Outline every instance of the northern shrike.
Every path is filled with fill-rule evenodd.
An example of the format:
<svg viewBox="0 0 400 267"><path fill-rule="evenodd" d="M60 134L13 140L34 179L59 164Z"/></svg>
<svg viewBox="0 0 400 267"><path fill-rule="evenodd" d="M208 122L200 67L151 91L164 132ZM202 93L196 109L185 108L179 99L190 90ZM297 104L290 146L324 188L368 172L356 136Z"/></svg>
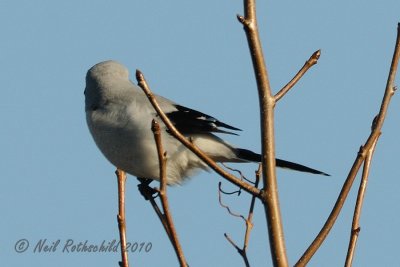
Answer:
<svg viewBox="0 0 400 267"><path fill-rule="evenodd" d="M128 68L115 61L105 61L95 65L86 73L85 105L87 124L96 144L107 159L116 167L136 177L159 180L159 164L156 146L151 126L152 119L156 119L160 123L163 145L167 155L167 181L169 185L179 184L198 170L207 170L206 164L168 133L166 127L158 117L156 112L141 89L130 81ZM218 137L214 133L232 134L239 129L224 123L211 116L175 103L161 96L155 96L161 108L179 131L185 136L191 138L192 142L214 160L218 162L260 162L261 155L248 150L235 147ZM276 159L276 166L304 172L326 175L326 173L292 162Z"/></svg>

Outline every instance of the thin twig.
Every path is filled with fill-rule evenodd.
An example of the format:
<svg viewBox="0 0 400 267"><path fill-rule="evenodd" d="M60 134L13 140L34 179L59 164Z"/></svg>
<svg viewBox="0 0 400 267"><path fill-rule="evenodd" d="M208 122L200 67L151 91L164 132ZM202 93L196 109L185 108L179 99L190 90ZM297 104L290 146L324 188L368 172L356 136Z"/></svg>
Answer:
<svg viewBox="0 0 400 267"><path fill-rule="evenodd" d="M246 191L254 195L260 195L260 190L229 173L222 168L213 160L202 151L189 140L182 135L175 127L161 109L149 87L145 79L143 74L138 70L136 72L136 77L139 85L145 93L154 108L161 119L168 129L170 134L174 136L178 140L186 147L199 157L202 160L212 169L220 175L232 183L242 188Z"/></svg>
<svg viewBox="0 0 400 267"><path fill-rule="evenodd" d="M236 249L239 254L243 259L246 267L250 267L250 266L246 252L235 243L227 233L224 233L224 236L231 245Z"/></svg>
<svg viewBox="0 0 400 267"><path fill-rule="evenodd" d="M167 225L169 229L169 231L173 246L177 256L179 262L181 267L187 267L187 265L182 248L180 244L176 230L173 221L169 205L167 193L167 182L166 171L167 163L166 153L163 149L159 124L154 120L152 122L152 129L157 148L158 154L160 173L160 187L159 194L164 213L164 217Z"/></svg>
<svg viewBox="0 0 400 267"><path fill-rule="evenodd" d="M221 183L219 183L219 201L221 206L227 209L229 213L233 216L242 218L245 222L246 226L245 235L242 249L233 241L227 233L224 234L225 237L232 246L236 249L239 254L243 259L246 267L249 267L250 265L247 255L247 249L249 241L251 231L253 227L253 223L252 222L256 196L252 196L248 215L247 219L242 215L236 214L232 212L228 206L223 204L221 198ZM260 163L258 170L256 172L256 177L255 186L258 187L260 179L261 165Z"/></svg>
<svg viewBox="0 0 400 267"><path fill-rule="evenodd" d="M395 49L393 56L383 99L381 104L379 113L376 118L374 127L364 145L360 149L351 169L343 186L336 202L326 222L312 243L304 253L296 264L295 266L305 266L321 245L329 233L335 222L342 208L362 163L365 159L368 152L380 134L391 98L395 91L394 82L396 75L400 54L400 22L397 28L397 35Z"/></svg>
<svg viewBox="0 0 400 267"><path fill-rule="evenodd" d="M254 182L249 179L247 179L239 169L236 169L231 167L224 163L221 163L221 165L222 165L226 168L230 170L239 174L242 180L246 180L249 183L254 184Z"/></svg>
<svg viewBox="0 0 400 267"><path fill-rule="evenodd" d="M320 56L321 52L319 49L318 51L314 52L311 57L307 60L303 66L299 71L288 84L285 85L279 92L275 94L275 101L277 102L296 84L309 69L317 63Z"/></svg>
<svg viewBox="0 0 400 267"><path fill-rule="evenodd" d="M123 170L117 169L115 173L116 173L117 178L118 182L118 201L119 211L117 217L118 225L120 236L121 259L121 263L120 261L119 264L121 267L127 267L129 266L128 261L128 256L126 246L127 241L126 240L126 229L125 206L125 190L126 174Z"/></svg>
<svg viewBox="0 0 400 267"><path fill-rule="evenodd" d="M222 197L221 192L223 193L224 192L221 188L222 183L220 182L219 181L218 188L218 193L219 203L222 207L226 209L230 215L235 217L242 218L245 222L246 220L243 215L236 213L232 211L231 210L229 206L224 204L222 201Z"/></svg>
<svg viewBox="0 0 400 267"><path fill-rule="evenodd" d="M367 186L370 167L372 158L379 136L375 141L372 146L367 153L366 160L365 158L363 169L362 177L360 183L354 212L352 225L351 229L349 245L345 263L345 266L348 267L352 266L352 262L354 257L355 250L358 238L360 231L360 223L359 223L365 194Z"/></svg>
<svg viewBox="0 0 400 267"><path fill-rule="evenodd" d="M280 211L278 189L276 175L275 149L274 132L274 116L275 98L272 94L260 39L258 31L256 13L256 7L255 0L244 0L244 16L238 16L238 20L242 23L246 34L253 64L254 73L256 78L259 98L261 131L262 155L263 185L262 196L268 227L270 247L274 266L288 266L288 261L287 257L281 213Z"/></svg>
<svg viewBox="0 0 400 267"><path fill-rule="evenodd" d="M250 233L253 227L253 225L252 221L254 212L255 202L255 198L256 197L252 196L248 216L246 222L246 229L244 241L243 250L246 252L248 245L249 241ZM256 173L255 187L258 187L260 179L260 175L262 167L260 164L259 167Z"/></svg>
<svg viewBox="0 0 400 267"><path fill-rule="evenodd" d="M219 191L224 194L227 195L234 195L234 194L238 196L241 194L240 187L239 190L231 191L233 192L228 192L224 190L223 191L221 187L219 190Z"/></svg>

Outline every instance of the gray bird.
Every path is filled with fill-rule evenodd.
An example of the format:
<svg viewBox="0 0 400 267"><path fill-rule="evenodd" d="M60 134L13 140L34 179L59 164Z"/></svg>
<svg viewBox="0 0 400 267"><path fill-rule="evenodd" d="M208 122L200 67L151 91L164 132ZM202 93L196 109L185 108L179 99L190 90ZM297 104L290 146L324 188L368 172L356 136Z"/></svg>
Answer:
<svg viewBox="0 0 400 267"><path fill-rule="evenodd" d="M129 80L129 72L126 67L115 61L105 61L95 65L88 70L86 77L85 100L85 107L87 123L94 140L98 147L107 159L116 167L136 177L159 180L159 165L156 146L151 127L151 121L159 118L142 90ZM213 133L232 134L239 129L224 123L211 116L175 103L161 96L156 96L159 105L175 126L184 136L190 137L193 143L197 146L216 162L260 162L261 155L248 150L235 147L218 137ZM187 178L193 175L199 170L207 170L207 165L171 135L167 131L166 126L158 119L160 125L163 145L167 155L167 184L172 185L179 184ZM328 174L299 164L279 159L276 159L276 166L304 172L326 175Z"/></svg>

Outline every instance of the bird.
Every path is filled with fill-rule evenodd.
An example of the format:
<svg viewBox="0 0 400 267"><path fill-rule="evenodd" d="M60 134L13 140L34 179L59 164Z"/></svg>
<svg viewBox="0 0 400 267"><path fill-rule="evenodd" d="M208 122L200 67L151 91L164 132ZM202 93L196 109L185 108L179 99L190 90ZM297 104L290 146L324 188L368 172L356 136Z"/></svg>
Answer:
<svg viewBox="0 0 400 267"><path fill-rule="evenodd" d="M163 146L166 152L166 180L168 185L174 185L181 184L201 170L210 170L205 163L170 134L141 88L129 79L129 70L119 62L112 60L97 63L87 71L86 80L86 86L84 91L86 120L90 132L98 148L109 162L119 169L139 178L159 180L159 162L156 145L151 127L152 120L159 122ZM257 163L261 161L261 155L247 149L235 147L215 134L237 134L240 129L227 124L209 115L176 103L159 95L155 95L158 104L177 130L216 162L223 163L227 162L238 163L253 162ZM276 158L276 166L298 171L329 176L327 173L296 163Z"/></svg>

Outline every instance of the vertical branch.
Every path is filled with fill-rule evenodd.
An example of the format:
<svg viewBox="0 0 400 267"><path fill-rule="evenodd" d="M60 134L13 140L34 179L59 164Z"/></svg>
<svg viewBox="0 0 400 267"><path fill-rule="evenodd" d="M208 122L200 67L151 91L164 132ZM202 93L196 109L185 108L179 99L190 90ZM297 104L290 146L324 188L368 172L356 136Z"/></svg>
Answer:
<svg viewBox="0 0 400 267"><path fill-rule="evenodd" d="M263 187L263 192L262 199L264 206L268 227L270 246L274 266L288 266L282 221L279 204L279 200L276 176L275 159L274 128L274 114L275 98L272 94L269 81L257 25L255 0L244 0L244 16L238 16L238 19L242 24L246 33L254 70L258 90L261 120L262 155Z"/></svg>
<svg viewBox="0 0 400 267"><path fill-rule="evenodd" d="M118 182L118 196L119 202L118 200L119 212L117 216L118 224L118 226L120 235L121 261L119 264L122 267L127 267L129 266L128 261L128 256L126 246L126 230L125 207L125 191L126 173L120 169L116 169L116 174Z"/></svg>
<svg viewBox="0 0 400 267"><path fill-rule="evenodd" d="M363 171L358 193L354 212L349 244L345 265L347 267L351 267L357 242L360 231L360 226L359 222L361 214L362 207L367 186L370 167L371 162L372 158L378 139L377 138L367 153L366 158L364 162Z"/></svg>
<svg viewBox="0 0 400 267"><path fill-rule="evenodd" d="M169 204L167 194L166 160L167 162L166 153L163 149L160 131L160 126L154 119L152 122L152 131L153 131L158 153L159 164L160 172L160 187L159 194L164 213L165 222L169 230L167 234L169 233L169 236L175 251L179 262L181 267L187 267L187 264L178 237L173 221L171 213L169 208Z"/></svg>
<svg viewBox="0 0 400 267"><path fill-rule="evenodd" d="M335 204L329 216L324 225L312 243L307 249L298 261L295 266L305 266L309 261L321 245L329 233L335 222L342 208L361 165L365 159L367 152L373 145L380 134L391 98L395 92L394 81L396 76L400 55L400 22L397 28L397 35L394 54L392 60L387 82L386 87L380 108L379 113L375 119L373 129L364 145L360 149L346 180L343 186Z"/></svg>

